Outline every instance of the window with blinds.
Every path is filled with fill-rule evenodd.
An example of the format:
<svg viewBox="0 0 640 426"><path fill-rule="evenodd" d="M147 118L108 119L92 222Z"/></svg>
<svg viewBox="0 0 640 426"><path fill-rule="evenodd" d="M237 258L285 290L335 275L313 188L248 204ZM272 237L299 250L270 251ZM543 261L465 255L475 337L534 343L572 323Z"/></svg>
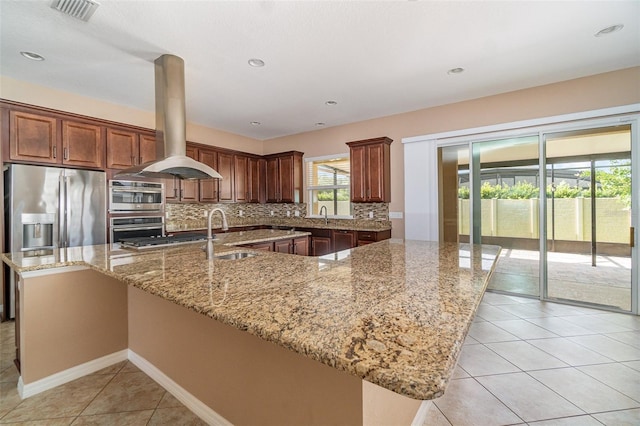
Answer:
<svg viewBox="0 0 640 426"><path fill-rule="evenodd" d="M305 159L307 174L307 182L309 215L324 215L323 207L327 208L327 216L332 217L351 217L350 186L350 163L349 154L338 154L340 155L310 158Z"/></svg>

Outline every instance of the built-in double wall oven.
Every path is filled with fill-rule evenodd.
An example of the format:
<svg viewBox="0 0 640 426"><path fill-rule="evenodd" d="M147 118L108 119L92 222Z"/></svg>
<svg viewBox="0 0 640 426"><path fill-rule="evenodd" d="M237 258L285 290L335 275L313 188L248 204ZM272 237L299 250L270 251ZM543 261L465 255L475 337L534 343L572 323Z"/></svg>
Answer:
<svg viewBox="0 0 640 426"><path fill-rule="evenodd" d="M161 237L165 235L164 196L164 184L160 182L152 182L117 180L110 180L109 185L109 241L114 244L124 238L155 237Z"/></svg>

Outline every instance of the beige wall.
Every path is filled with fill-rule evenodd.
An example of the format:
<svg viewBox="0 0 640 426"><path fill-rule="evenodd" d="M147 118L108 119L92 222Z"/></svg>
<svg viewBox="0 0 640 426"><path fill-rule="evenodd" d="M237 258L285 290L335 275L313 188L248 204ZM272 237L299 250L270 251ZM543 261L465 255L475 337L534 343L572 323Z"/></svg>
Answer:
<svg viewBox="0 0 640 426"><path fill-rule="evenodd" d="M402 138L441 132L598 109L631 104L640 102L640 67L631 68L513 92L451 104L390 116L269 140L263 142L228 133L191 124L187 128L189 140L260 154L265 154L289 150L300 150L308 157L348 152L345 142L381 136L387 136L394 140L391 146L391 165L392 199L389 211L404 211L404 174ZM136 110L17 81L6 77L0 77L0 97L27 103L65 110L122 122L153 128L154 118L153 113ZM393 238L404 237L404 220L393 220Z"/></svg>
<svg viewBox="0 0 640 426"><path fill-rule="evenodd" d="M6 77L0 75L0 98L54 109L142 127L151 129L155 129L155 112L141 110L86 97L45 87ZM187 139L190 141L257 154L262 154L262 142L258 140L215 129L209 128L193 123L187 123Z"/></svg>
<svg viewBox="0 0 640 426"><path fill-rule="evenodd" d="M20 327L21 373L23 383L27 385L54 374L87 362L128 348L127 285L93 270L82 270L65 273L55 273L23 279L20 301L21 322ZM64 300L64 306L55 302Z"/></svg>
<svg viewBox="0 0 640 426"><path fill-rule="evenodd" d="M357 425L363 422L363 389L362 380L227 325L135 288L129 286L129 349L144 358L201 401L235 425ZM412 400L392 393L392 404L411 404Z"/></svg>
<svg viewBox="0 0 640 426"><path fill-rule="evenodd" d="M347 152L345 142L381 136L387 136L394 140L391 146L391 164L392 198L389 211L404 211L404 174L402 138L523 120L631 104L640 102L640 67L627 69L558 83L477 99L441 106L290 136L265 141L264 152L270 153L294 149L304 152L306 156L317 156ZM404 237L404 220L393 220L393 238Z"/></svg>

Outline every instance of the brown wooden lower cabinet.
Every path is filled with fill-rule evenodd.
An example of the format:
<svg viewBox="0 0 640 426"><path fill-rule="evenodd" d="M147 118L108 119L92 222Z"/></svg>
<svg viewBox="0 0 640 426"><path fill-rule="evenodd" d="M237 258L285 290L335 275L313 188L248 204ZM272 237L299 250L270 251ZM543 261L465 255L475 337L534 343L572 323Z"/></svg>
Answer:
<svg viewBox="0 0 640 426"><path fill-rule="evenodd" d="M257 250L270 251L274 251L274 246L273 242L265 242L261 243L257 243L244 245L242 246L247 247Z"/></svg>
<svg viewBox="0 0 640 426"><path fill-rule="evenodd" d="M357 246L361 246L379 241L385 240L391 238L391 230L385 230L381 231L357 231Z"/></svg>
<svg viewBox="0 0 640 426"><path fill-rule="evenodd" d="M300 237L293 240L292 254L294 254L304 256L308 256L309 254L309 237Z"/></svg>
<svg viewBox="0 0 640 426"><path fill-rule="evenodd" d="M311 233L310 241L310 245L308 251L310 256L320 256L334 252L333 251L332 236L332 232L330 229L312 228L297 228L295 229L303 232L307 232Z"/></svg>
<svg viewBox="0 0 640 426"><path fill-rule="evenodd" d="M308 237L300 237L292 239L286 239L269 242L246 244L240 246L258 250L272 251L281 253L292 254L307 256L309 255L309 248Z"/></svg>
<svg viewBox="0 0 640 426"><path fill-rule="evenodd" d="M356 247L357 243L357 237L356 235L357 231L349 230L332 230L333 244L333 251L336 252Z"/></svg>

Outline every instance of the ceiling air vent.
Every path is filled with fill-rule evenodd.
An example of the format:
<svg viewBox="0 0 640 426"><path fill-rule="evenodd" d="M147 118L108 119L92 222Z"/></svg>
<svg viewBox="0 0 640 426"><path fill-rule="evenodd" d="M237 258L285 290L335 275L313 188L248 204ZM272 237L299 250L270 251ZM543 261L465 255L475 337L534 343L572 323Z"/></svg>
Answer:
<svg viewBox="0 0 640 426"><path fill-rule="evenodd" d="M88 21L100 4L92 0L53 0L51 7L67 15L84 21Z"/></svg>

